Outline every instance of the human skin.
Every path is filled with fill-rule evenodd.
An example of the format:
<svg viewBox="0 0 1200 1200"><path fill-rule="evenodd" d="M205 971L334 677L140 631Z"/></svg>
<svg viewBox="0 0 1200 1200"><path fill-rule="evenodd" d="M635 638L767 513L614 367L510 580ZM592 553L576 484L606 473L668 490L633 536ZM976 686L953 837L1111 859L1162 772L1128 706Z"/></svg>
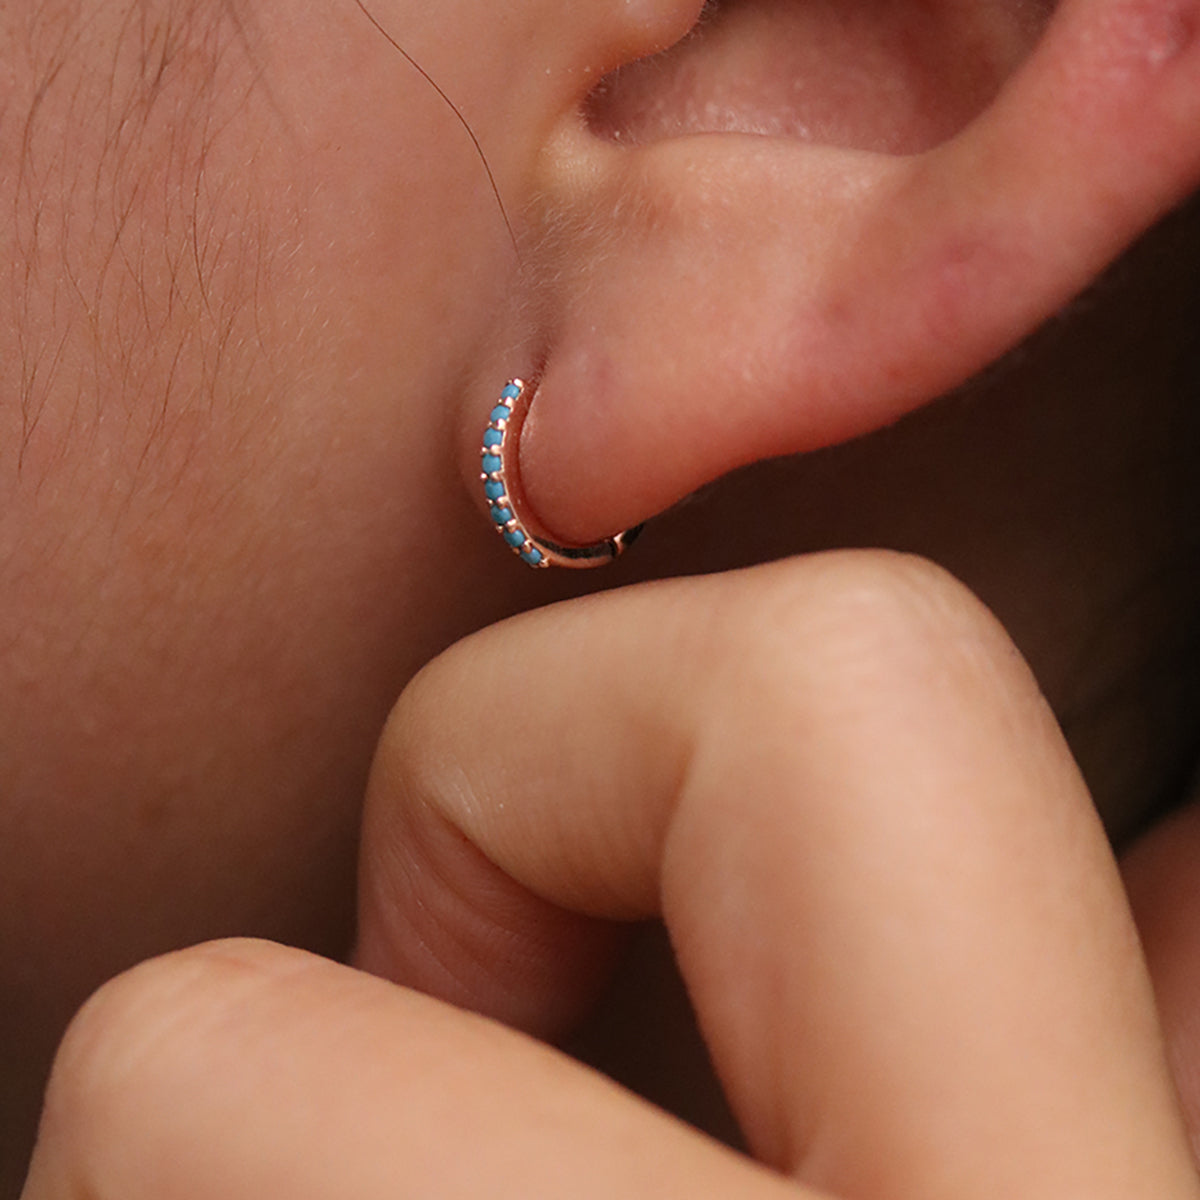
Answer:
<svg viewBox="0 0 1200 1200"><path fill-rule="evenodd" d="M1150 1196L1192 1200L1200 1191L1163 1052L1150 984L1116 864L1085 786L1034 681L1001 629L965 589L924 562L871 553L799 557L743 572L654 584L551 607L484 630L432 662L404 692L381 739L366 803L358 963L455 1003L268 943L214 943L144 965L98 992L71 1028L56 1066L25 1199L326 1195L795 1197ZM569 1019L618 922L658 914L665 920L716 1065L753 1157L735 1154L508 1026L549 1034ZM495 733L500 697L538 710L543 739ZM568 643L581 651L576 671L544 671L539 651Z"/></svg>
<svg viewBox="0 0 1200 1200"><path fill-rule="evenodd" d="M648 516L734 467L869 432L961 383L1032 331L1195 184L1195 76L1185 8L1068 5L1017 84L994 95L1040 33L1026 13L931 17L919 54L873 22L849 31L824 13L780 42L775 4L733 6L675 54L708 87L725 54L819 37L846 62L869 52L879 90L808 142L796 124L769 140L680 140L689 127L634 128L619 75L598 98L599 78L676 40L697 16L695 4L378 5L372 9L461 109L484 149L520 249L515 251L481 162L452 111L354 5L161 3L133 7L61 4L0 14L5 70L0 139L5 225L0 533L4 572L0 919L8 1161L18 1177L50 1051L73 1008L107 976L155 952L222 934L250 933L341 955L352 938L358 822L368 765L385 716L414 670L453 640L508 613L592 587L726 566L832 544L902 545L948 563L999 613L1065 718L1103 808L1123 828L1180 778L1194 732L1185 718L1191 659L1130 693L1130 683L1187 640L1192 591L1162 571L1179 557L1197 501L1182 450L1195 428L1178 412L1196 252L1191 225L1179 221L1129 267L1126 277L963 401L837 454L758 469L673 515L608 579L554 579L518 570L482 521L472 483L479 429L503 378L544 366L544 385L523 465L539 518L565 535L591 537ZM988 65L975 86L928 68L961 52ZM1112 627L1134 596L1139 619Z"/></svg>

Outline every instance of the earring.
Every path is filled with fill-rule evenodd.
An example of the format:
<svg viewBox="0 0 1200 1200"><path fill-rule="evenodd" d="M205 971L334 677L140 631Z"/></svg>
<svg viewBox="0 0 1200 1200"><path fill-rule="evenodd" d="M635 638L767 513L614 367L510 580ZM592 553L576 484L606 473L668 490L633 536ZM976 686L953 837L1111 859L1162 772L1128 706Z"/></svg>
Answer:
<svg viewBox="0 0 1200 1200"><path fill-rule="evenodd" d="M521 379L514 379L506 385L490 415L484 434L481 454L482 480L491 519L506 543L529 566L536 568L552 566L583 568L603 565L621 555L641 531L641 525L587 546L563 545L533 534L528 521L522 516L523 498L517 466L519 436L532 400L533 389Z"/></svg>

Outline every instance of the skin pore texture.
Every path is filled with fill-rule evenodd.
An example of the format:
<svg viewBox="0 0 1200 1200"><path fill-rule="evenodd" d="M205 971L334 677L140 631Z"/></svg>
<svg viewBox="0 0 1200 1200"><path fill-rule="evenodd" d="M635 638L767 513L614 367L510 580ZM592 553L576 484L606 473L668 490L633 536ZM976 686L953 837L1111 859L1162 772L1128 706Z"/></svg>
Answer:
<svg viewBox="0 0 1200 1200"><path fill-rule="evenodd" d="M1200 167L1196 13L1185 5L1071 0L1053 15L1036 5L730 3L376 0L370 11L452 99L479 140L518 242L515 251L487 174L455 113L350 0L55 0L0 9L0 875L0 1196L18 1194L53 1050L74 1010L103 981L151 955L227 934L263 937L344 959L355 941L356 863L367 774L385 719L411 676L452 642L503 617L591 591L841 547L888 547L927 556L959 577L1001 620L1058 716L1106 824L1121 842L1183 796L1197 751L1198 440L1200 220L1187 202ZM478 510L478 436L503 380L522 373L542 380L521 464L538 517L553 532L585 541L663 512L628 559L601 576L531 573L509 559ZM645 1041L667 1062L667 1035L650 1029Z"/></svg>

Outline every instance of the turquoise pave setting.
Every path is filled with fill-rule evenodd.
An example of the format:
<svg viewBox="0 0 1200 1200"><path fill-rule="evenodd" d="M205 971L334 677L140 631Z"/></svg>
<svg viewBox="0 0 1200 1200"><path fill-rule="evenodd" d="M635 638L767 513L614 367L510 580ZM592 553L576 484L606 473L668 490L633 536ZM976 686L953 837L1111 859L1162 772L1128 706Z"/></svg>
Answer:
<svg viewBox="0 0 1200 1200"><path fill-rule="evenodd" d="M481 460L485 495L489 503L489 515L508 546L531 567L545 567L551 565L546 555L534 542L515 514L509 495L505 451L512 448L508 445L514 409L523 396L526 386L520 379L509 382L502 391L498 402L492 410L483 437Z"/></svg>
<svg viewBox="0 0 1200 1200"><path fill-rule="evenodd" d="M481 477L490 520L512 551L531 567L593 567L609 562L621 554L641 529L629 530L588 546L567 546L533 535L522 517L519 502L523 496L517 471L517 442L532 396L532 390L523 380L515 379L507 383L490 413L481 444Z"/></svg>

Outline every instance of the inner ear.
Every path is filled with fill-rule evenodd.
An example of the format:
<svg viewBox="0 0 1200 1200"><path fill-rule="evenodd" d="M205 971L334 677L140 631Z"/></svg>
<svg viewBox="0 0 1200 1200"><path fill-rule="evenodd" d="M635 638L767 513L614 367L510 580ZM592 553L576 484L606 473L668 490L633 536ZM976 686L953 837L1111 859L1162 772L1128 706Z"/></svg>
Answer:
<svg viewBox="0 0 1200 1200"><path fill-rule="evenodd" d="M665 52L629 65L608 76L588 98L587 117L594 134L633 145L691 133L736 132L792 137L819 144L897 154L918 153L949 139L982 111L1035 43L1049 15L1051 0L775 0L710 0L692 34Z"/></svg>

